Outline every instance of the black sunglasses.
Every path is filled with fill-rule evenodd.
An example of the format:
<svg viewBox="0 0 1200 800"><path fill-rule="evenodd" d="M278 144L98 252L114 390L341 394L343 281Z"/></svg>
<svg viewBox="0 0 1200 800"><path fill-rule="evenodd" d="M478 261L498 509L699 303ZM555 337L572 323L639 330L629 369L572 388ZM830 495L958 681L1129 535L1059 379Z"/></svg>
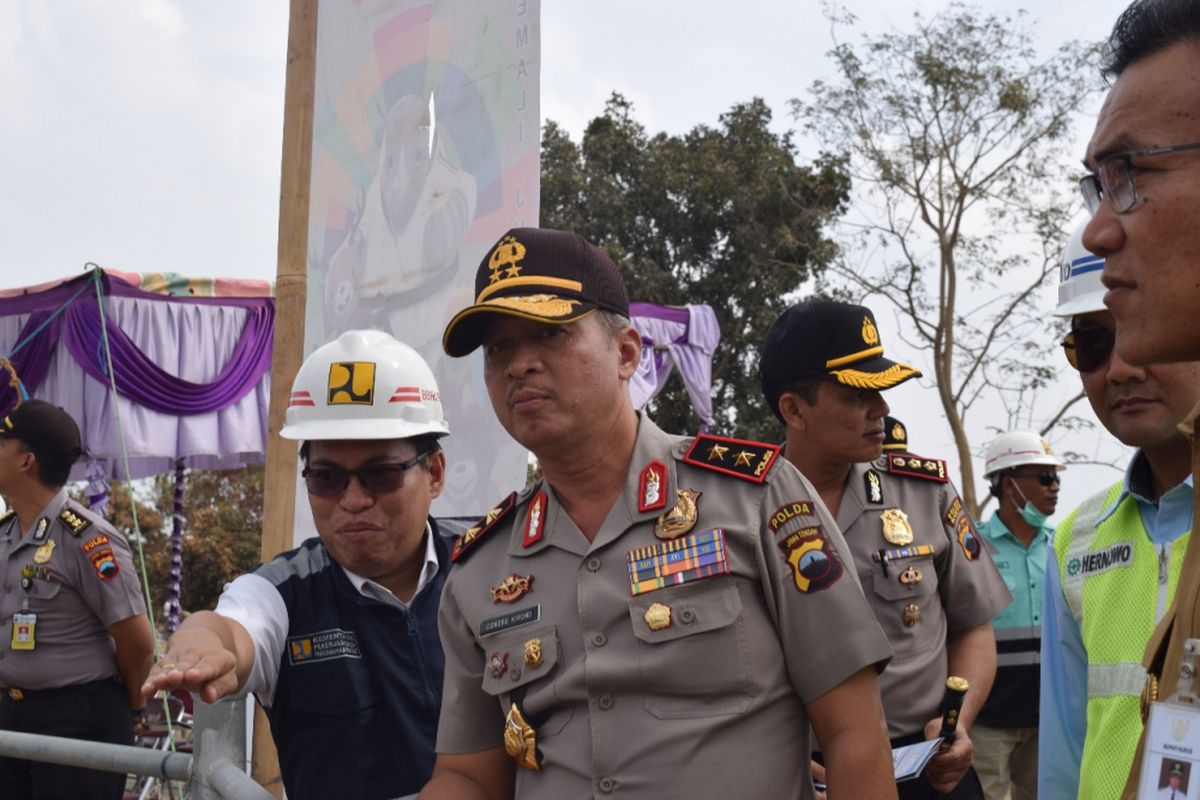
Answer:
<svg viewBox="0 0 1200 800"><path fill-rule="evenodd" d="M373 495L387 494L397 490L403 485L406 472L420 463L435 450L429 449L404 462L371 464L352 470L334 466L305 467L302 472L308 492L312 495L324 498L340 497L348 487L351 476L357 479L359 486L366 492Z"/></svg>
<svg viewBox="0 0 1200 800"><path fill-rule="evenodd" d="M1036 478L1041 486L1047 487L1061 482L1059 475L1056 471L1045 471L1047 472L1029 473L1012 473L1009 477L1018 478Z"/></svg>
<svg viewBox="0 0 1200 800"><path fill-rule="evenodd" d="M1103 366L1108 360L1115 344L1115 331L1098 325L1086 325L1076 328L1067 334L1062 343L1065 355L1070 365L1082 373L1090 372Z"/></svg>

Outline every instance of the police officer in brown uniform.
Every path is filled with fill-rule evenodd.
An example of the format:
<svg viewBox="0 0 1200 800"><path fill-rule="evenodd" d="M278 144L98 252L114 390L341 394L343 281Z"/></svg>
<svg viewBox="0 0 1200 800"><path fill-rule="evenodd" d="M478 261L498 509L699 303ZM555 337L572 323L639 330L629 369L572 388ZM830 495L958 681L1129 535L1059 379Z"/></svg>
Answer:
<svg viewBox="0 0 1200 800"><path fill-rule="evenodd" d="M544 479L506 499L456 541L439 618L446 673L435 770L422 798L580 798L810 798L815 794L809 771L810 724L828 757L830 780L842 783L832 798L895 798L875 674L890 650L860 591L845 543L811 486L771 445L705 435L689 438L666 434L631 406L627 383L639 360L640 339L628 322L628 300L616 266L603 251L573 233L518 228L506 235L482 262L476 281L476 302L449 322L443 345L451 356L466 356L482 344L486 385L501 424L538 457Z"/></svg>
<svg viewBox="0 0 1200 800"><path fill-rule="evenodd" d="M153 661L153 638L128 544L106 521L69 499L63 489L73 464L81 454L80 433L73 419L64 410L43 401L27 400L0 421L0 490L11 508L0 521L0 729L122 744L133 743L133 722L143 708L140 689ZM115 799L123 795L125 775L0 757L0 797L10 800L54 798Z"/></svg>
<svg viewBox="0 0 1200 800"><path fill-rule="evenodd" d="M880 392L920 374L914 367L886 359L872 312L863 306L815 299L789 308L772 325L762 351L760 374L766 399L786 427L786 457L813 483L844 535L868 599L896 654L879 680L892 746L916 743L937 734L947 675L966 677L969 685L952 749L932 759L922 780L900 784L900 797L981 797L971 766L970 725L989 692L996 668L996 649L990 619L1012 599L966 513L942 461L899 452L881 455L885 438L884 419L889 409Z"/></svg>

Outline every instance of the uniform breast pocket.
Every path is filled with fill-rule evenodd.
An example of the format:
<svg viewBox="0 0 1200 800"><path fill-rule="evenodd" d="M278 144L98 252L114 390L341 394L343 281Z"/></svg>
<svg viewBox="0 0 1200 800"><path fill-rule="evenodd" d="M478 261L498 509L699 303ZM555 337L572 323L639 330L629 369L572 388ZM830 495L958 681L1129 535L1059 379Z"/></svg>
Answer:
<svg viewBox="0 0 1200 800"><path fill-rule="evenodd" d="M749 707L753 699L749 652L742 613L743 607L736 585L731 578L711 578L635 596L630 604L630 618L638 642L640 679L646 710L661 719L682 719L741 713Z"/></svg>
<svg viewBox="0 0 1200 800"><path fill-rule="evenodd" d="M540 735L551 736L562 730L573 716L573 708L557 702L549 681L543 680L554 673L560 659L560 651L556 627L547 626L487 637L480 641L485 647L485 659L482 688L488 694L497 698L506 713L514 693L518 693L523 714L532 722ZM545 712L551 708L556 709L547 717Z"/></svg>
<svg viewBox="0 0 1200 800"><path fill-rule="evenodd" d="M334 727L341 725L358 725L381 701L367 665L362 658L345 657L294 666L289 677L289 701L296 713Z"/></svg>
<svg viewBox="0 0 1200 800"><path fill-rule="evenodd" d="M927 557L889 562L886 576L879 568L872 572L871 581L874 598L870 598L877 617L884 629L897 655L902 655L911 646L918 646L922 638L916 635L924 622L924 615L933 611L935 607L940 607L936 600L938 582L932 558Z"/></svg>

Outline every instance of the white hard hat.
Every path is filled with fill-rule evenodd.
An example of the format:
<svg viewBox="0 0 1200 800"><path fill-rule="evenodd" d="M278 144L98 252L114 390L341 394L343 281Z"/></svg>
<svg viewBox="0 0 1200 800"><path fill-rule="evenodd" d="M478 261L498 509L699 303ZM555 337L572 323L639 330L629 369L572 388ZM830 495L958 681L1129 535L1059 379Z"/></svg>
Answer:
<svg viewBox="0 0 1200 800"><path fill-rule="evenodd" d="M294 380L281 437L298 440L370 440L408 438L427 434L444 435L449 433L440 399L440 394L431 369L415 350L383 332L375 330L347 331L313 352L302 364Z"/></svg>
<svg viewBox="0 0 1200 800"><path fill-rule="evenodd" d="M1025 465L1041 465L1052 466L1059 470L1065 469L1063 462L1053 453L1049 443L1036 432L1018 430L1003 433L989 444L985 457L984 478L989 477L996 473L1012 468Z"/></svg>
<svg viewBox="0 0 1200 800"><path fill-rule="evenodd" d="M1074 230L1061 263L1058 296L1058 305L1054 312L1055 316L1065 317L1105 310L1103 298L1106 291L1101 281L1101 274L1105 263L1102 257L1094 255L1084 248L1082 241L1083 232L1090 219L1085 218Z"/></svg>

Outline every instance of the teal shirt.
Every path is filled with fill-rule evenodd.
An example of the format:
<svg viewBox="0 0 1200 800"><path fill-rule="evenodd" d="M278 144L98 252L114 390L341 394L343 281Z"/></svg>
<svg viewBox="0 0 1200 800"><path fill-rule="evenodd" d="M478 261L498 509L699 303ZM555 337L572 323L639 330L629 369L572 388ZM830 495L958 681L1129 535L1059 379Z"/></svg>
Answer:
<svg viewBox="0 0 1200 800"><path fill-rule="evenodd" d="M1038 726L1040 644L1043 586L1051 528L1043 527L1036 532L1028 548L1020 542L996 514L979 526L979 531L1014 600L993 618L997 650L997 671L991 694L977 718L978 722L991 727L1010 728L1030 728Z"/></svg>
<svg viewBox="0 0 1200 800"><path fill-rule="evenodd" d="M1000 629L1021 628L1041 629L1043 583L1051 528L1043 527L1038 530L1028 548L1022 544L1000 519L995 512L987 521L979 525L979 530L988 545L994 562L1013 596L1013 601L992 619L998 634ZM1040 630L1032 635L1040 636Z"/></svg>

